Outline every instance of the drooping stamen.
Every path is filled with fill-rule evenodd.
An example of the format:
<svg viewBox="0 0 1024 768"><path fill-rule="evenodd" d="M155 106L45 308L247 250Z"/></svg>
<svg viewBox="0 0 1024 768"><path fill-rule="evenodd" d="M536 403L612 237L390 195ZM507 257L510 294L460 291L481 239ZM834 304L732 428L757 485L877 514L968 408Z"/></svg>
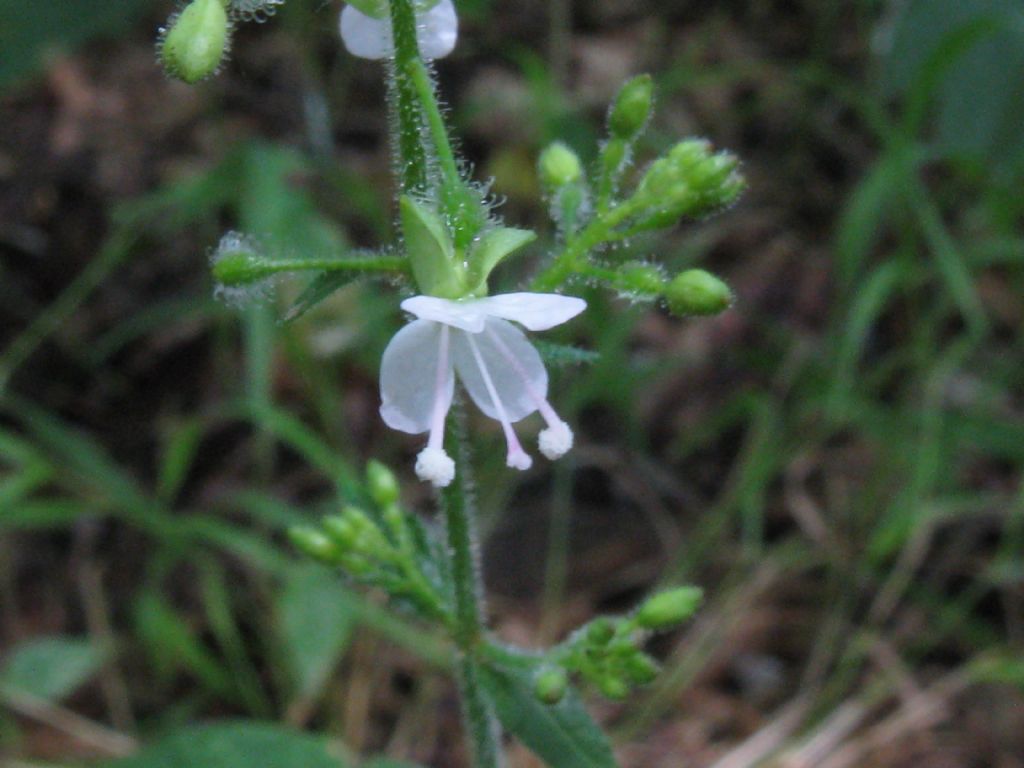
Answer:
<svg viewBox="0 0 1024 768"><path fill-rule="evenodd" d="M435 379L434 401L428 443L428 447L443 449L444 429L445 421L449 405L446 401L445 385L451 366L449 358L450 352L450 327L442 323L441 327L438 360Z"/></svg>
<svg viewBox="0 0 1024 768"><path fill-rule="evenodd" d="M528 469L532 464L532 459L523 449L511 424L510 420L475 341L473 333L466 333L466 339L482 377L506 438L508 448L507 461L507 466L523 470Z"/></svg>
<svg viewBox="0 0 1024 768"><path fill-rule="evenodd" d="M451 367L450 358L450 328L442 324L441 329L435 381L434 400L427 446L418 454L415 469L417 476L422 480L431 482L435 487L446 487L454 479L455 471L454 461L445 453L443 445L445 420L450 404L447 400L445 386Z"/></svg>
<svg viewBox="0 0 1024 768"><path fill-rule="evenodd" d="M498 350L520 378L526 390L548 427L539 434L539 448L546 457L553 460L561 457L571 449L573 444L573 434L568 424L561 419L547 400L536 390L519 361L491 326L487 326L486 331Z"/></svg>

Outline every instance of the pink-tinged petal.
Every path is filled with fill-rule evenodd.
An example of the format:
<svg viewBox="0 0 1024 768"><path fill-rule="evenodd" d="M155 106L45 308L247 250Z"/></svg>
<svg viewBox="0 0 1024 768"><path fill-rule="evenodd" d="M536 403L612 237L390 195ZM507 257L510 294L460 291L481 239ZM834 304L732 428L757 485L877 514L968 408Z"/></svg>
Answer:
<svg viewBox="0 0 1024 768"><path fill-rule="evenodd" d="M472 333L480 333L484 328L486 314L480 309L481 299L471 299L458 301L423 295L403 300L401 308L423 320L429 320L447 325Z"/></svg>
<svg viewBox="0 0 1024 768"><path fill-rule="evenodd" d="M441 397L445 410L451 404L454 390L454 377L451 364L446 362L446 370L441 371L440 390L436 386L438 370L442 325L426 320L417 320L402 328L391 340L385 350L382 361L380 381L382 404L380 410L382 418L389 427L412 434L426 433L431 427L437 398Z"/></svg>
<svg viewBox="0 0 1024 768"><path fill-rule="evenodd" d="M537 331L545 330L563 323L581 313L586 307L586 302L580 298L547 293L518 292L493 296L477 300L475 303L479 310L487 315L517 322L530 330Z"/></svg>
<svg viewBox="0 0 1024 768"><path fill-rule="evenodd" d="M504 320L491 318L487 320L487 333L474 334L473 338L489 372L498 395L511 422L516 422L538 409L538 400L547 396L548 376L539 354L519 329ZM452 357L458 376L472 399L484 414L498 420L500 415L494 404L465 333L452 333ZM493 341L492 333L501 341L501 348ZM511 354L514 364L509 359Z"/></svg>

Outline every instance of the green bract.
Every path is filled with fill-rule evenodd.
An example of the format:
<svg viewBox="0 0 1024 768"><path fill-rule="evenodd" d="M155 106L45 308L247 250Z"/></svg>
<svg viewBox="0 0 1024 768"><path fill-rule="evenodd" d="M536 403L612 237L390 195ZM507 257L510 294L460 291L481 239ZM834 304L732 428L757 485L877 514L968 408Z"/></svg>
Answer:
<svg viewBox="0 0 1024 768"><path fill-rule="evenodd" d="M193 0L172 23L163 40L161 51L161 60L167 74L191 84L203 79L216 72L226 52L229 40L230 26L226 8L221 0Z"/></svg>
<svg viewBox="0 0 1024 768"><path fill-rule="evenodd" d="M505 227L496 227L486 231L470 244L465 255L461 254L441 217L420 201L407 195L400 198L400 216L408 257L416 283L423 295L452 299L487 296L487 279L494 268L509 255L535 239L536 235L532 231Z"/></svg>
<svg viewBox="0 0 1024 768"><path fill-rule="evenodd" d="M509 255L536 239L536 234L529 230L501 227L497 227L486 232L471 246L466 260L470 294L480 296L487 294L487 279L494 268Z"/></svg>
<svg viewBox="0 0 1024 768"><path fill-rule="evenodd" d="M400 200L400 217L408 256L415 280L422 294L444 298L455 299L465 296L464 268L456 260L452 239L440 217L427 206L405 194Z"/></svg>

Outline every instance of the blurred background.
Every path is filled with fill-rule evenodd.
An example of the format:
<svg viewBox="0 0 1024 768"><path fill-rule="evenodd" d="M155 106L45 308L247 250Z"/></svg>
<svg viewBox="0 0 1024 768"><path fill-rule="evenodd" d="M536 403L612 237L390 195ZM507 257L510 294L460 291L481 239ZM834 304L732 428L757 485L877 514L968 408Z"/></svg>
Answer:
<svg viewBox="0 0 1024 768"><path fill-rule="evenodd" d="M629 242L627 258L657 260L672 274L695 264L724 276L737 292L736 307L713 320L676 320L660 307L583 288L592 307L560 336L598 354L554 373L553 400L577 431L577 451L522 475L504 470L496 424L476 421L485 577L496 634L529 647L552 643L595 613L627 610L653 587L685 582L704 586L708 601L694 622L651 646L666 668L658 682L622 704L587 696L627 768L1024 767L1024 194L1024 4L1017 0L759 0L698 3L685 0L458 0L462 32L456 52L437 66L451 121L478 179L491 178L509 224L550 229L533 167L539 150L558 137L593 159L608 102L626 77L648 70L658 81L658 110L637 159L638 168L679 139L698 134L741 156L751 189L732 211L661 238ZM282 282L272 298L233 309L214 298L207 255L227 228L288 240L297 249L376 246L392 238L393 203L381 67L345 55L336 34L338 2L290 0L270 23L243 25L220 76L191 88L164 78L152 47L171 0L86 0L50 3L2 1L0 37L0 763L11 766L77 766L124 755L188 723L241 717L329 734L347 756L378 755L435 766L465 766L457 704L438 643L404 617L295 555L280 533L356 495L364 461L376 456L401 473L406 504L429 515L431 499L409 470L420 442L387 430L378 417L377 369L384 345L403 322L392 285L354 284L295 321L280 323L305 282ZM541 765L522 748L511 746L514 768ZM514 269L500 275L506 289L522 284Z"/></svg>

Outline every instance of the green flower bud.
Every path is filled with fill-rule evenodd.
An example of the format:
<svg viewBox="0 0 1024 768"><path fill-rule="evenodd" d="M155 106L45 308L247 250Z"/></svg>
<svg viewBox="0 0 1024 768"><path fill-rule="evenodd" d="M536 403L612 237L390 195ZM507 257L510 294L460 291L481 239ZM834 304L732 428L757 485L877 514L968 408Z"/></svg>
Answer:
<svg viewBox="0 0 1024 768"><path fill-rule="evenodd" d="M690 618L697 609L703 598L703 591L696 587L687 586L672 589L659 593L647 599L640 607L635 615L635 623L642 628L656 630L671 628Z"/></svg>
<svg viewBox="0 0 1024 768"><path fill-rule="evenodd" d="M359 534L357 527L348 516L340 515L327 515L320 521L324 531L342 550L350 550L354 548Z"/></svg>
<svg viewBox="0 0 1024 768"><path fill-rule="evenodd" d="M335 543L323 533L317 529L306 526L296 526L288 529L288 536L294 546L305 554L315 559L325 562L332 563L336 561L340 553Z"/></svg>
<svg viewBox="0 0 1024 768"><path fill-rule="evenodd" d="M644 74L631 79L622 87L613 103L608 120L609 130L613 137L625 140L633 140L644 128L651 115L653 103L653 82L650 75Z"/></svg>
<svg viewBox="0 0 1024 768"><path fill-rule="evenodd" d="M637 652L623 660L623 668L630 681L638 685L645 685L654 681L657 677L660 670L656 662L649 656L641 652Z"/></svg>
<svg viewBox="0 0 1024 768"><path fill-rule="evenodd" d="M670 311L677 316L702 315L716 315L729 308L734 301L734 295L726 283L711 273L698 269L691 269L681 273L670 282L664 293Z"/></svg>
<svg viewBox="0 0 1024 768"><path fill-rule="evenodd" d="M582 179L583 173L581 161L576 153L563 142L554 142L541 153L538 163L539 176L544 186L549 189L554 189L578 182Z"/></svg>
<svg viewBox="0 0 1024 768"><path fill-rule="evenodd" d="M615 700L620 700L626 698L630 689L626 680L615 674L607 672L594 681L602 694L607 698Z"/></svg>
<svg viewBox="0 0 1024 768"><path fill-rule="evenodd" d="M568 675L562 667L544 667L537 675L534 686L534 693L541 702L550 705L558 704L564 697L568 688Z"/></svg>
<svg viewBox="0 0 1024 768"><path fill-rule="evenodd" d="M587 626L585 635L588 642L594 645L602 646L608 644L614 636L616 631L616 622L610 618L604 617L598 617L590 622Z"/></svg>
<svg viewBox="0 0 1024 768"><path fill-rule="evenodd" d="M366 474L368 491L375 503L382 507L390 506L398 502L400 493L400 487L394 473L386 466L374 459L367 463Z"/></svg>
<svg viewBox="0 0 1024 768"><path fill-rule="evenodd" d="M223 0L193 0L177 17L173 18L168 29L164 33L160 47L160 58L167 74L191 84L203 79L216 72L229 46L230 24Z"/></svg>

